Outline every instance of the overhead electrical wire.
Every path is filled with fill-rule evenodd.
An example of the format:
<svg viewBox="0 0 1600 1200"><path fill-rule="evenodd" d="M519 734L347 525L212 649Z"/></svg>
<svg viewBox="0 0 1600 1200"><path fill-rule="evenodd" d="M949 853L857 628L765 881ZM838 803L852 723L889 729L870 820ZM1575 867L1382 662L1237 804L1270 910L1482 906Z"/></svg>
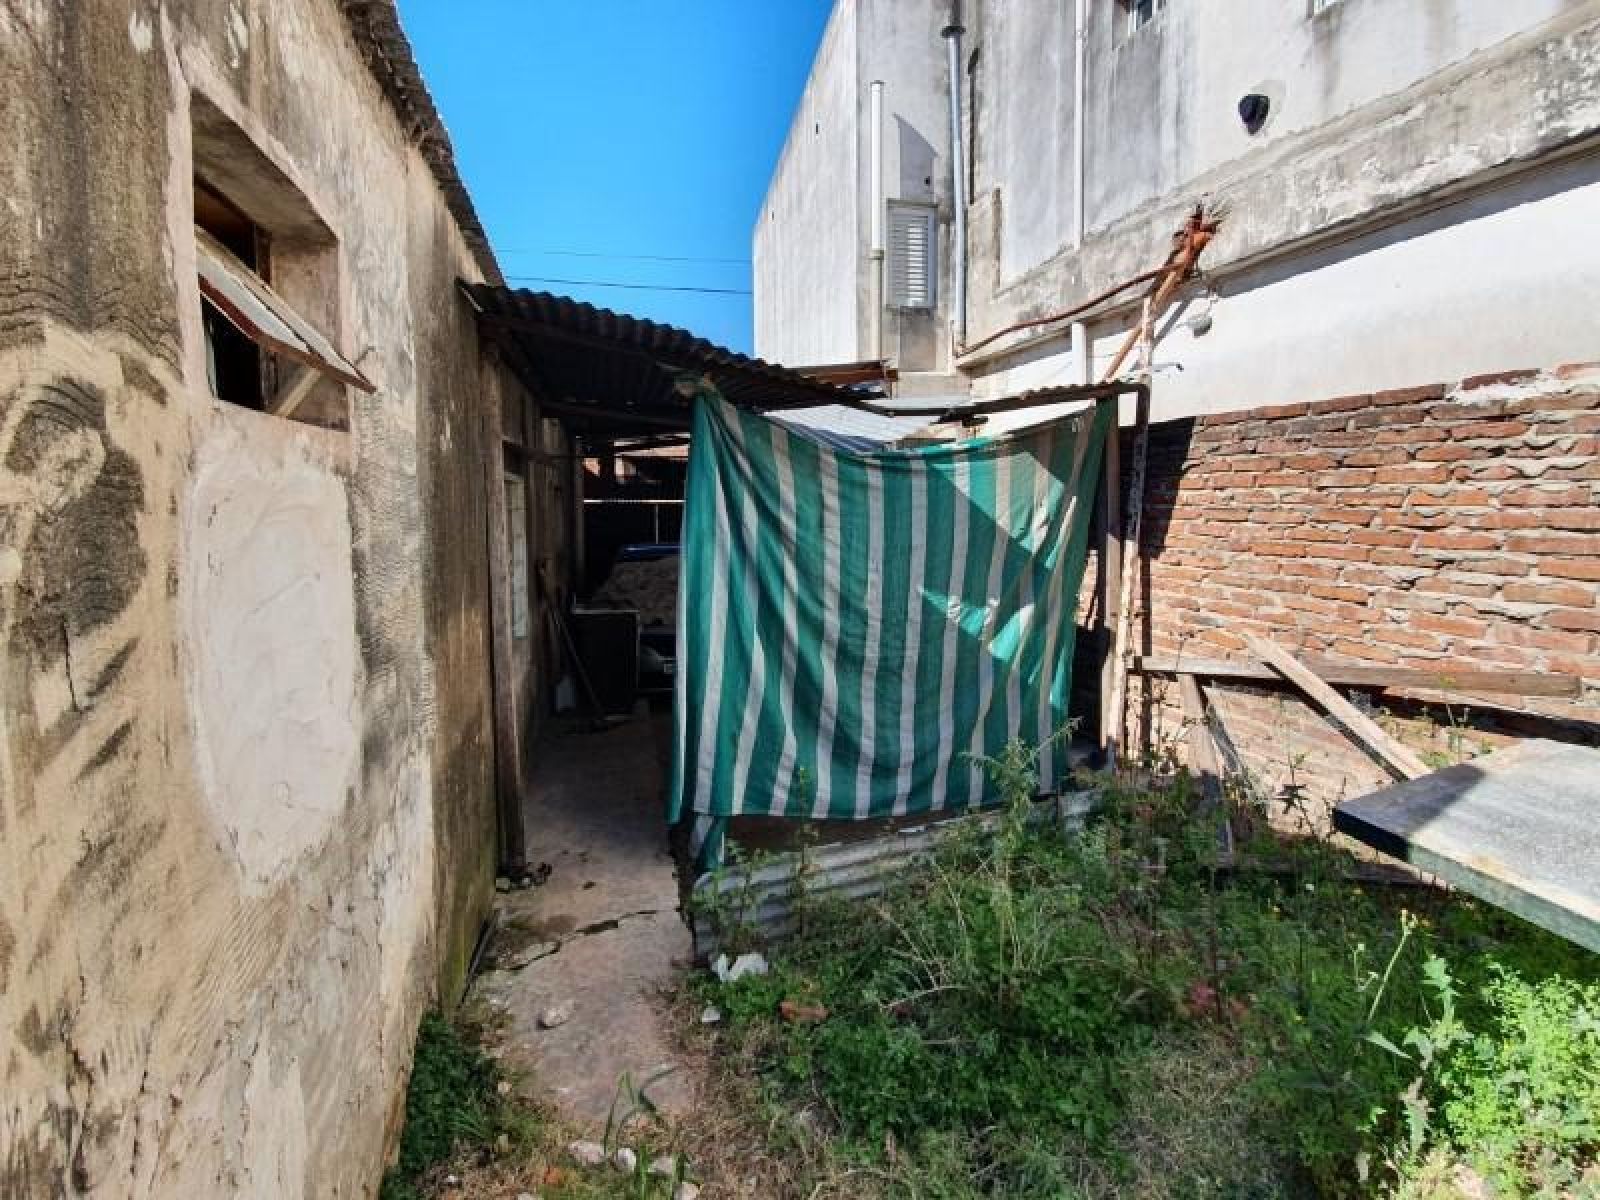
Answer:
<svg viewBox="0 0 1600 1200"><path fill-rule="evenodd" d="M505 275L508 281L516 283L536 283L566 286L611 288L620 289L747 296L752 294L751 290L743 289L680 285L651 284L632 282L574 279L525 275Z"/></svg>
<svg viewBox="0 0 1600 1200"><path fill-rule="evenodd" d="M602 259L621 261L682 262L747 265L752 261L748 258L651 254L634 254L558 249L511 248L497 247L497 252L503 254L519 254Z"/></svg>

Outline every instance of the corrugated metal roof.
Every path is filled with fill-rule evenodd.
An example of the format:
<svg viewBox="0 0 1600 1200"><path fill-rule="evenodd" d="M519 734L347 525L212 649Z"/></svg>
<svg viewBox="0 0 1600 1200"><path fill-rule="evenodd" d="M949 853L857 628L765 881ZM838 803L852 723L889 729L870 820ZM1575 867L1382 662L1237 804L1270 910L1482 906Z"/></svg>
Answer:
<svg viewBox="0 0 1600 1200"><path fill-rule="evenodd" d="M520 374L548 412L559 416L578 432L614 438L689 427L692 415L692 391L678 387L684 377L708 377L721 395L734 404L762 410L851 403L853 392L717 345L680 328L634 317L550 293L462 282L462 288L477 310L483 332L506 352L508 364Z"/></svg>
<svg viewBox="0 0 1600 1200"><path fill-rule="evenodd" d="M469 194L456 166L451 140L413 57L410 44L402 28L394 0L338 0L346 21L368 68L397 117L408 140L417 147L444 196L445 202L486 279L497 284L504 278Z"/></svg>

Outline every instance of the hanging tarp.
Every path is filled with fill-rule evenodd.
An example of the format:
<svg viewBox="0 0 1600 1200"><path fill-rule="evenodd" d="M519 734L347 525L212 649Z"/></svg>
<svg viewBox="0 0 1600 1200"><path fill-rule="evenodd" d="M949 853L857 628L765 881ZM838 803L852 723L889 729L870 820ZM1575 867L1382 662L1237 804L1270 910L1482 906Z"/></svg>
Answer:
<svg viewBox="0 0 1600 1200"><path fill-rule="evenodd" d="M676 747L669 815L674 822L692 815L713 856L726 818L739 815L863 819L987 805L1000 798L977 758L998 754L1012 738L1049 742L1067 723L1076 606L1108 405L1005 436L914 448L845 449L703 394L694 417L680 572ZM1064 778L1067 746L1057 737L1040 760L1041 787L1048 791Z"/></svg>

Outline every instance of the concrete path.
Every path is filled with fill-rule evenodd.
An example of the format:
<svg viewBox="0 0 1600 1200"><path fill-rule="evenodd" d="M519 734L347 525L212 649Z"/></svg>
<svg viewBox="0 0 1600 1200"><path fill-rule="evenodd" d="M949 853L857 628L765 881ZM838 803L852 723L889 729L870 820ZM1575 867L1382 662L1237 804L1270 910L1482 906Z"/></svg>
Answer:
<svg viewBox="0 0 1600 1200"><path fill-rule="evenodd" d="M637 1086L669 1065L677 1069L648 1089L651 1099L669 1112L687 1110L694 1083L676 1062L658 1016L661 993L674 985L691 954L690 936L679 914L677 883L667 847L654 719L641 716L607 732L565 734L542 746L527 819L531 862L550 864L549 878L540 886L501 895L501 925L475 993L503 1018L496 1040L505 1063L530 1072L533 1091L581 1124L602 1128L624 1075ZM552 1028L543 1028L540 1017L567 1007L572 1015Z"/></svg>

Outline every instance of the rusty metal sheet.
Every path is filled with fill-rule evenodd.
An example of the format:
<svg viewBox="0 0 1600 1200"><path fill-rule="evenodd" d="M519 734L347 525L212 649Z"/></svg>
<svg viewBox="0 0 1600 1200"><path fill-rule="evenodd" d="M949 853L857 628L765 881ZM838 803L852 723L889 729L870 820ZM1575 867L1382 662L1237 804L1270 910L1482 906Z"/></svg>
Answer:
<svg viewBox="0 0 1600 1200"><path fill-rule="evenodd" d="M796 893L802 888L812 898L863 900L882 893L902 870L932 854L944 839L973 824L992 829L1002 817L990 811L944 819L870 838L778 855L751 867L732 867L701 875L694 885L693 927L696 958L708 958L720 950L718 932L704 910L709 897L721 894L744 909L738 914L740 926L766 944L794 930ZM1030 819L1041 822L1054 821L1067 828L1079 828L1098 803L1099 791L1091 789L1066 793L1036 804Z"/></svg>

